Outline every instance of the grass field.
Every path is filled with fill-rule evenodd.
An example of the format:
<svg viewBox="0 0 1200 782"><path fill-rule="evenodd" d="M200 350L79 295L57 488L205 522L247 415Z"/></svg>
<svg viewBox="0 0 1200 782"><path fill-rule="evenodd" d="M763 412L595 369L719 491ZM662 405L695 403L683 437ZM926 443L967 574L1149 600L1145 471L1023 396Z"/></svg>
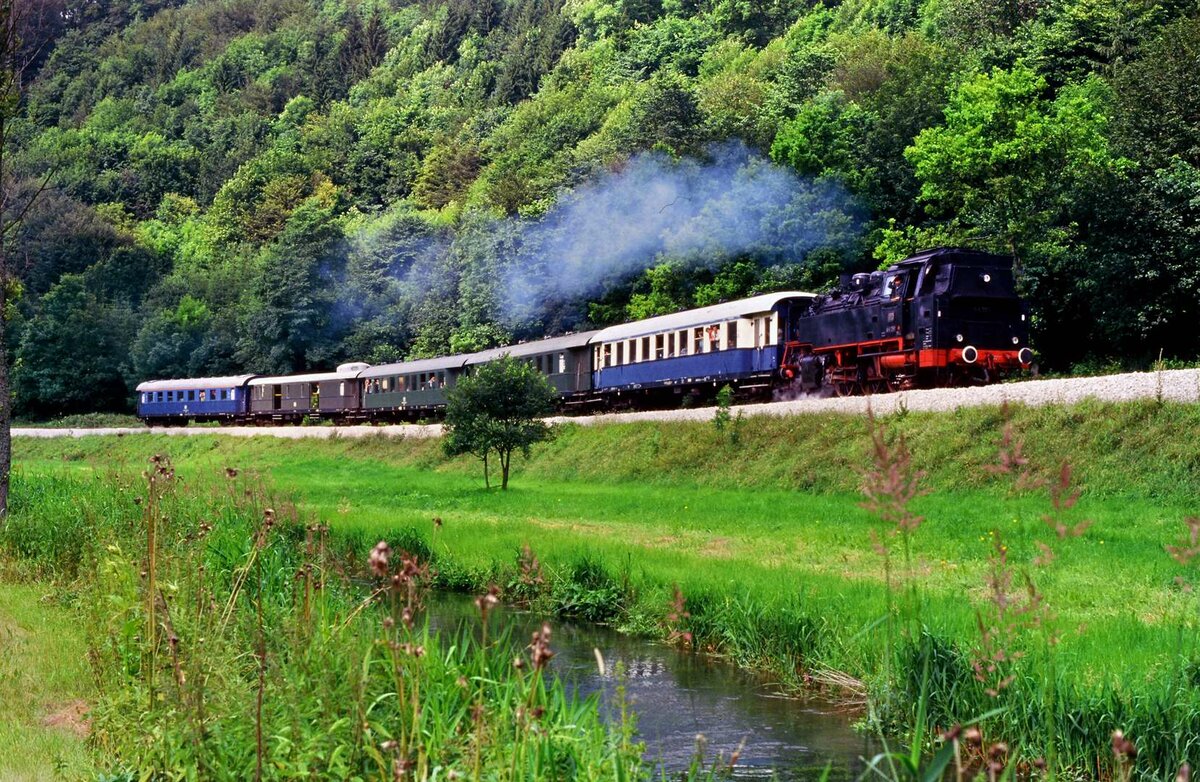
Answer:
<svg viewBox="0 0 1200 782"><path fill-rule="evenodd" d="M474 589L493 582L516 592L522 588L519 552L528 545L547 571L539 596L562 611L607 620L641 632L679 635L795 680L861 681L896 721L908 719L922 681L931 683L932 720L944 726L999 707L988 728L996 735L1023 743L1029 756L1054 752L1078 768L1106 762L1109 733L1119 727L1142 743L1144 770L1165 773L1184 759L1200 760L1193 737L1200 730L1196 596L1185 587L1190 572L1163 549L1184 539L1185 520L1200 505L1200 410L1151 402L895 416L884 422L893 453L902 434L927 494L911 504L925 521L908 536L889 537L889 526L860 506L871 441L863 420L836 416L746 419L718 432L709 424L637 424L569 428L518 468L509 492L484 491L477 464L443 459L437 442L384 439L316 441L153 436L17 442L21 473L129 473L154 452L169 452L184 479L203 484L228 466L254 474L330 525L333 538L349 552L363 552L381 537L430 551L443 584ZM1012 477L992 472L1006 420L1038 475L1057 476L1064 460L1075 468L1055 511L1047 489L1014 490ZM1091 521L1081 534L1060 539L1042 518L1049 513L1064 528ZM689 617L668 619L675 584L686 598ZM872 535L892 548L886 565ZM1067 508L1074 485L1083 488L1078 504ZM1036 600L1029 605L1025 576L1033 580ZM980 616L992 635L981 638Z"/></svg>
<svg viewBox="0 0 1200 782"><path fill-rule="evenodd" d="M0 584L0 710L5 716L0 722L0 780L49 780L84 776L92 770L85 744L87 729L84 712L92 692L90 675L86 662L86 644L76 616L71 609L53 604L47 590L34 585Z"/></svg>

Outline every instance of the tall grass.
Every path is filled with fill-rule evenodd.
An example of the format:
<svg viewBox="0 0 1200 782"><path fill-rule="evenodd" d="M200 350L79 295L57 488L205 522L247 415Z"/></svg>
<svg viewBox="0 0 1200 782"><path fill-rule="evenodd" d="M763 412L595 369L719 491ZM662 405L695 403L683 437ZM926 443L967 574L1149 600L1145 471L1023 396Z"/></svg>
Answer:
<svg viewBox="0 0 1200 782"><path fill-rule="evenodd" d="M448 637L433 635L418 617L422 596L431 579L426 560L383 544L369 557L376 585L364 594L363 571L348 565L328 542L327 530L231 470L221 484L183 487L166 458L156 457L144 475L145 487L108 479L64 480L23 475L17 479L13 516L0 538L5 554L21 574L50 580L82 608L99 695L91 710L92 742L109 773L135 780L149 777L235 779L565 778L643 778L647 773L629 723L603 724L594 699L576 699L544 671L553 649L549 627L522 653L522 644L504 635L488 638L469 626Z"/></svg>

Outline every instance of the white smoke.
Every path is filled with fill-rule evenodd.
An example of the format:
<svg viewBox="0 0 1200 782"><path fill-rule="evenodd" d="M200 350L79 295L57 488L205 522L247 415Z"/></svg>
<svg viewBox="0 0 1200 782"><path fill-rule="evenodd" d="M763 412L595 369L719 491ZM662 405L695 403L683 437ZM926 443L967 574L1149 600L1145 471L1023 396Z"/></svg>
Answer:
<svg viewBox="0 0 1200 782"><path fill-rule="evenodd" d="M508 316L518 320L530 317L547 301L590 297L667 259L714 266L729 258L743 255L774 263L798 262L815 247L848 248L862 234L862 215L851 197L837 183L812 182L753 153L739 142L712 148L706 160L685 159L679 162L659 153L643 153L632 158L624 167L568 192L541 219L520 222L521 252L506 265L503 297Z"/></svg>

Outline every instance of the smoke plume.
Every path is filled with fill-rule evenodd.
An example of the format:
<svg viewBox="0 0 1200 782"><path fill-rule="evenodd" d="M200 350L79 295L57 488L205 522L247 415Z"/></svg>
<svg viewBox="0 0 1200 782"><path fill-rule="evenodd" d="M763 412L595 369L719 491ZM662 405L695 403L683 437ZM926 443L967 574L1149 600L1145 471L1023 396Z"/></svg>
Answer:
<svg viewBox="0 0 1200 782"><path fill-rule="evenodd" d="M516 257L503 270L503 306L512 320L533 318L544 302L588 298L667 259L713 266L733 257L748 256L769 263L799 262L815 247L847 250L861 234L862 217L852 198L835 183L813 182L750 152L743 144L734 143L712 148L706 160L674 160L660 153L640 153L618 171L608 173L561 196L555 206L537 221L518 220L521 239Z"/></svg>

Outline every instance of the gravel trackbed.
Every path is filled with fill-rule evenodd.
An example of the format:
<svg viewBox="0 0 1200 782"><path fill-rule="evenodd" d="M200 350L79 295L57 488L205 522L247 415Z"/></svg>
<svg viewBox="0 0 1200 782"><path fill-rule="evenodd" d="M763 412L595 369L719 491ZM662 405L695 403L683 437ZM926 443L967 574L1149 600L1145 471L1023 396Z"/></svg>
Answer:
<svg viewBox="0 0 1200 782"><path fill-rule="evenodd" d="M863 416L869 408L882 416L903 408L912 411L950 411L961 407L999 405L1006 401L1028 405L1069 404L1090 398L1106 401L1122 401L1160 397L1165 400L1184 402L1200 402L1200 369L1188 369L1077 378L1039 379L974 388L916 390L870 396L839 398L812 396L782 401L737 406L746 415L788 415L829 412ZM379 435L419 438L438 437L443 432L440 424L425 425L281 426L218 427L205 426L150 428L143 427L105 428L13 428L13 436L42 438L147 434L185 435L268 436L297 439L302 438L356 437ZM709 420L713 417L714 407L672 410L620 413L553 419L587 425L612 422Z"/></svg>

